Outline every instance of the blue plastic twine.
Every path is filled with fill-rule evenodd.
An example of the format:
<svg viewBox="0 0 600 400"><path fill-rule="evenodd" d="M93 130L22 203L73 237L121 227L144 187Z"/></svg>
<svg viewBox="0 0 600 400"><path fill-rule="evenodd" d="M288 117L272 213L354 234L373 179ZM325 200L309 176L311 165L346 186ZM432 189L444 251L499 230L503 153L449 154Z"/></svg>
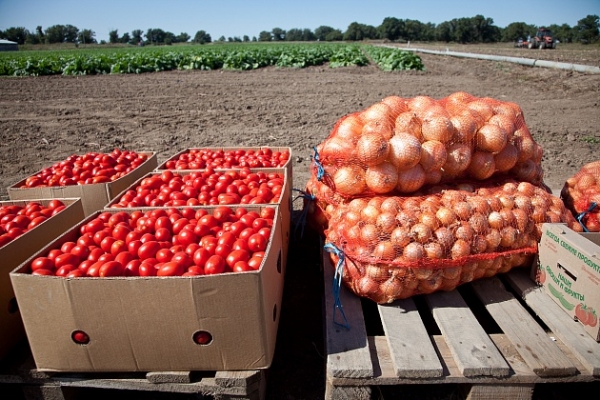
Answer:
<svg viewBox="0 0 600 400"><path fill-rule="evenodd" d="M303 238L304 229L308 216L308 212L310 203L305 203L305 204L298 219L295 223L294 233L296 236L297 232L298 226L301 226L301 232L300 237ZM299 195L295 197L292 201L293 202L300 198L307 200L310 202L314 201L316 197L310 193L297 189L291 189L300 193Z"/></svg>
<svg viewBox="0 0 600 400"><path fill-rule="evenodd" d="M338 261L335 268L333 283L334 306L333 309L333 322L337 325L345 328L349 330L350 326L347 319L341 303L340 297L340 293L342 280L343 268L345 257L344 253L334 245L332 243L328 243L324 245L324 249L329 252L334 254L338 257ZM343 318L344 323L338 323L336 320L336 315L338 309Z"/></svg>
<svg viewBox="0 0 600 400"><path fill-rule="evenodd" d="M592 202L587 210L581 213L577 216L577 220L580 224L585 232L590 232L582 221L586 214L590 213L595 207L596 209L597 204L596 202Z"/></svg>
<svg viewBox="0 0 600 400"><path fill-rule="evenodd" d="M324 169L320 161L320 158L316 147L313 147L314 151L314 156L312 157L317 167L317 177L318 181L321 181L325 173Z"/></svg>

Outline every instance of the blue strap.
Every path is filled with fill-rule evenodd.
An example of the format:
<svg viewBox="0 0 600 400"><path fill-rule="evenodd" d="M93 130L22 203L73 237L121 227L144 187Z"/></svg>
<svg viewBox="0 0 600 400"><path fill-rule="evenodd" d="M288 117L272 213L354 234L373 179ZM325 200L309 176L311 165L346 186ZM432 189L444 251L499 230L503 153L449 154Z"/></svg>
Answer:
<svg viewBox="0 0 600 400"><path fill-rule="evenodd" d="M589 231L585 225L582 221L582 220L588 213L592 212L593 209L597 207L597 203L596 202L592 202L590 205L590 206L587 211L582 212L577 216L577 220L580 224L585 232L589 232Z"/></svg>
<svg viewBox="0 0 600 400"><path fill-rule="evenodd" d="M317 177L318 181L321 181L325 173L324 169L320 161L320 158L316 147L313 147L314 151L314 156L312 156L313 159L317 168Z"/></svg>
<svg viewBox="0 0 600 400"><path fill-rule="evenodd" d="M333 244L332 243L328 243L324 245L324 249L329 252L334 254L338 257L338 261L335 268L333 283L334 306L333 309L333 322L337 325L345 328L349 330L350 326L342 306L340 298L340 293L342 280L343 268L345 257L344 253ZM338 323L336 320L336 313L338 309L343 317L344 323Z"/></svg>
<svg viewBox="0 0 600 400"><path fill-rule="evenodd" d="M313 194L297 189L292 188L292 190L301 193L292 200L294 203L297 199L301 198L309 201L304 206L298 219L295 223L295 228L294 233L296 236L298 226L301 226L301 232L300 237L303 238L304 229L308 217L308 213L310 202L314 201L317 198Z"/></svg>

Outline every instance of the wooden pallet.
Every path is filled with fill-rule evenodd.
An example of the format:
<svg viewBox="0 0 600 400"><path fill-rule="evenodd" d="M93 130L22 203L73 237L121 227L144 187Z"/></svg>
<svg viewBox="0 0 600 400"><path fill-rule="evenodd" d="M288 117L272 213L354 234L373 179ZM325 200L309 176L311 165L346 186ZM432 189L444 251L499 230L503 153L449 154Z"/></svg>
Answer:
<svg viewBox="0 0 600 400"><path fill-rule="evenodd" d="M386 387L402 385L445 384L449 387L458 387L467 399L531 399L536 385L551 383L600 383L600 344L595 341L529 278L529 269L518 268L504 275L476 281L449 292L442 292L396 301L388 305L378 305L369 300L360 298L342 286L339 298L350 328L343 327L339 311L334 315L333 278L334 268L327 253L323 253L325 295L326 399L370 399L373 387ZM380 323L381 331L369 327Z"/></svg>
<svg viewBox="0 0 600 400"><path fill-rule="evenodd" d="M181 395L189 395L189 398L202 398L207 397L218 400L235 399L262 400L266 395L266 377L269 370L231 371L169 372L125 373L45 373L37 370L26 345L27 349L22 349L8 360L3 361L3 366L0 370L0 394L9 389L14 393L18 390L14 388L20 387L24 400L61 400L71 397L64 394L90 389L100 389L99 393L117 393L114 391L127 391L132 395L127 398L148 398L150 392L155 393Z"/></svg>

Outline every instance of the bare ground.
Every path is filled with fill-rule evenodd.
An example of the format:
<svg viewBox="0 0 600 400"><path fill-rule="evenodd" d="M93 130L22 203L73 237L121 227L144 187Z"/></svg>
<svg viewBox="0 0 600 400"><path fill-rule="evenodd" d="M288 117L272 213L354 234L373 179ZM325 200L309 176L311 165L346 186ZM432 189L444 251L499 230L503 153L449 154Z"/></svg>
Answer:
<svg viewBox="0 0 600 400"><path fill-rule="evenodd" d="M600 76L567 71L527 67L513 64L421 54L426 72L382 72L373 66L332 69L325 66L298 70L269 68L249 72L209 71L168 72L134 75L65 77L0 78L0 199L7 200L7 187L43 168L72 154L93 151L109 151L116 147L157 152L160 162L185 148L212 146L287 146L293 149L294 188L303 189L308 178L312 148L327 136L335 121L345 114L362 109L391 94L407 97L422 95L440 98L457 91L519 103L525 114L525 120L535 139L544 149L544 182L556 190L585 163L597 160L600 147ZM322 316L322 280L319 261L319 244L310 231L302 237L293 236L276 354L269 376L268 399L323 399L325 369L323 355ZM436 390L406 398L451 399L455 393Z"/></svg>

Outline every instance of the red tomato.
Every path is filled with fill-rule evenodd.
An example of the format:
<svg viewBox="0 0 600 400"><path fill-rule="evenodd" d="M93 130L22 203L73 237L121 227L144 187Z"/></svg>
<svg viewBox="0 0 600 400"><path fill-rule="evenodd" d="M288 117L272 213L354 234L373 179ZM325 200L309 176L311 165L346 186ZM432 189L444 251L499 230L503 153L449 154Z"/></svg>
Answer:
<svg viewBox="0 0 600 400"><path fill-rule="evenodd" d="M202 247L199 247L194 253L192 257L194 264L199 267L204 268L205 265L208 259L210 258L211 254L206 248Z"/></svg>
<svg viewBox="0 0 600 400"><path fill-rule="evenodd" d="M193 276L204 275L204 271L201 267L194 265L192 266L190 266L184 274L181 275L183 276Z"/></svg>
<svg viewBox="0 0 600 400"><path fill-rule="evenodd" d="M247 262L249 267L254 270L258 270L259 269L261 264L262 264L263 259L264 258L253 255Z"/></svg>
<svg viewBox="0 0 600 400"><path fill-rule="evenodd" d="M170 261L171 261L173 254L169 248L160 248L156 253L155 258L159 261L157 262L164 263Z"/></svg>
<svg viewBox="0 0 600 400"><path fill-rule="evenodd" d="M75 270L77 270L76 266L72 264L65 264L58 268L54 273L56 276L65 277L70 273Z"/></svg>
<svg viewBox="0 0 600 400"><path fill-rule="evenodd" d="M246 250L232 250L226 257L226 263L229 267L233 269L234 266L237 262L242 261L247 262L250 258L250 253Z"/></svg>
<svg viewBox="0 0 600 400"><path fill-rule="evenodd" d="M57 269L63 266L68 264L77 265L83 260L80 260L76 255L69 252L70 253L64 253L58 256L54 259L54 264Z"/></svg>
<svg viewBox="0 0 600 400"><path fill-rule="evenodd" d="M88 268L86 272L86 275L92 277L99 277L100 267L106 262L102 261L97 261Z"/></svg>
<svg viewBox="0 0 600 400"><path fill-rule="evenodd" d="M157 276L181 276L185 272L185 268L180 264L173 261L160 264L160 266L157 271Z"/></svg>
<svg viewBox="0 0 600 400"><path fill-rule="evenodd" d="M46 269L39 269L32 272L32 275L54 275L54 272Z"/></svg>
<svg viewBox="0 0 600 400"><path fill-rule="evenodd" d="M142 260L149 258L153 258L161 247L160 243L157 241L149 241L145 243L144 243L139 247L138 252L138 257Z"/></svg>
<svg viewBox="0 0 600 400"><path fill-rule="evenodd" d="M121 276L124 271L124 266L120 262L114 261L108 261L100 266L99 271L99 277L108 277Z"/></svg>
<svg viewBox="0 0 600 400"><path fill-rule="evenodd" d="M240 272L251 271L254 269L250 268L250 267L247 261L237 261L232 268L233 272Z"/></svg>
<svg viewBox="0 0 600 400"><path fill-rule="evenodd" d="M138 270L139 272L139 276L156 276L157 272L157 269L153 263L142 261L140 265Z"/></svg>
<svg viewBox="0 0 600 400"><path fill-rule="evenodd" d="M55 265L53 260L47 257L37 257L32 261L31 266L32 271L34 271L40 269L46 269L52 271L55 269Z"/></svg>
<svg viewBox="0 0 600 400"><path fill-rule="evenodd" d="M212 274L219 274L225 272L225 260L222 256L218 255L212 255L206 262L204 269L205 274L209 275Z"/></svg>
<svg viewBox="0 0 600 400"><path fill-rule="evenodd" d="M125 267L123 274L125 276L138 276L140 275L139 270L141 263L142 262L138 259L133 259L126 264Z"/></svg>

